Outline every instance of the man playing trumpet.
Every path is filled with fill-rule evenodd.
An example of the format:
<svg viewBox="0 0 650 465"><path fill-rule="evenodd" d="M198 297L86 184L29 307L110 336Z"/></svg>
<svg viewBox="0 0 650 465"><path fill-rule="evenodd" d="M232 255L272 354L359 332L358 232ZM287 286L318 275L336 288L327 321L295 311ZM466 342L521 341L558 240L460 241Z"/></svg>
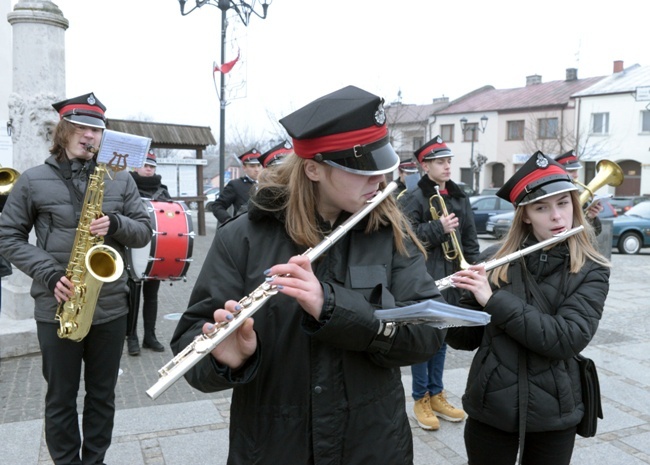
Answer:
<svg viewBox="0 0 650 465"><path fill-rule="evenodd" d="M436 280L451 275L461 268L461 262L474 263L479 253L479 247L474 219L469 200L460 187L451 180L451 166L453 154L438 135L416 151L415 156L426 174L418 181L417 188L401 196L400 205L410 220L417 236L426 246L428 256L426 264L428 273ZM439 430L438 416L446 420L454 422L462 421L465 417L465 412L449 404L445 396L442 378L447 346L443 344L438 352L426 362L412 366L413 383L412 394L415 402L414 409L415 417L420 427L427 430ZM442 291L443 296L448 303L457 305L461 293L453 287ZM448 215L442 213L446 206ZM433 210L437 211L434 218Z"/></svg>

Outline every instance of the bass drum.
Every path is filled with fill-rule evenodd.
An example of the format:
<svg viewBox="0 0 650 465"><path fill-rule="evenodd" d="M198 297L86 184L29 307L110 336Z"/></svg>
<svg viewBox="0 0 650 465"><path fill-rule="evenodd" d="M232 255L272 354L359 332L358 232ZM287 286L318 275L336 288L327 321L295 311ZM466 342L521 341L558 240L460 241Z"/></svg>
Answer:
<svg viewBox="0 0 650 465"><path fill-rule="evenodd" d="M194 234L191 214L184 202L178 201L161 201L143 200L149 212L153 232L152 239L149 245L142 248L127 248L127 268L130 278L137 281L146 280L177 280L184 279L192 259L192 254Z"/></svg>

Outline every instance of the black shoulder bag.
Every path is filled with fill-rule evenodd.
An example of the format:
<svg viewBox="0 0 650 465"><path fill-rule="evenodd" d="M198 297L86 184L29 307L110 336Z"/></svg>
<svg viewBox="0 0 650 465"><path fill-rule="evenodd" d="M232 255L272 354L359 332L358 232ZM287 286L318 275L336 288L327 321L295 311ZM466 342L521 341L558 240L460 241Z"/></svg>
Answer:
<svg viewBox="0 0 650 465"><path fill-rule="evenodd" d="M595 364L592 360L579 354L574 357L578 364L580 375L582 395L582 399L585 411L582 419L577 426L577 434L586 438L596 436L598 418L603 419L599 381ZM550 313L550 305L538 286L536 282L530 275L527 270L524 270L528 287L537 303L539 304L544 312Z"/></svg>

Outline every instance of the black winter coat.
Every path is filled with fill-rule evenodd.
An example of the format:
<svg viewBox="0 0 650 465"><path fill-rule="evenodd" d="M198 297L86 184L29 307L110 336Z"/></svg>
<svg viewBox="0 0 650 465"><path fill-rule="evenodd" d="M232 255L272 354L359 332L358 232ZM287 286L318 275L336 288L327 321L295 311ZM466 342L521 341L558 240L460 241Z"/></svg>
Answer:
<svg viewBox="0 0 650 465"><path fill-rule="evenodd" d="M412 191L408 191L399 198L399 205L409 218L418 238L425 244L428 256L426 263L428 273L437 280L448 276L459 270L457 261L451 262L445 259L442 244L451 240L451 236L445 233L440 220L433 220L430 210L429 200L435 193L435 183L426 174L418 182L418 187ZM473 214L469 200L464 192L452 181L446 181L447 195L442 195L449 214L454 213L459 220L459 226L456 231L456 235L461 245L463 254L467 262L471 264L475 262L479 254L479 246ZM454 288L450 288L442 292L445 298L450 304L456 304L460 297L460 292ZM435 203L437 211L441 210L439 205Z"/></svg>
<svg viewBox="0 0 650 465"><path fill-rule="evenodd" d="M581 400L581 386L577 364L573 357L584 349L594 336L601 318L609 287L609 269L589 260L577 274L569 273L569 254L567 245L562 243L547 251L536 251L511 264L509 270L509 283L495 290L483 310L491 314L491 321L486 327L458 328L449 329L446 342L455 349L478 350L472 362L463 401L463 407L470 417L507 432L519 431L519 356L525 356L528 393L526 431L533 432L561 430L578 425L585 410ZM551 313L545 313L535 301L523 282L523 262L549 303ZM464 294L462 306L481 309L471 294ZM529 240L524 247L537 242Z"/></svg>
<svg viewBox="0 0 650 465"><path fill-rule="evenodd" d="M426 325L400 326L389 347L381 350L371 347L380 326L373 313L376 308L392 308L431 299L442 300L434 282L427 273L422 254L409 242L410 257L401 256L394 248L392 229L388 227L369 235L363 232L365 225L363 220L313 263L315 275L327 286L332 312L324 321L316 321L300 308L295 300L281 294L271 297L253 317L258 340L258 351L236 372L219 364L210 356L205 357L186 374L187 381L200 391L211 392L233 388L228 465L272 464L363 465L371 463L411 464L413 459L411 431L407 417L400 368L427 360L441 347L445 332ZM213 311L230 299L236 300L248 295L264 281L266 269L305 251L288 239L281 218L260 211L252 204L251 209L218 229L191 296L188 308L181 319L172 339L172 350L177 354L199 334L204 323L213 320Z"/></svg>
<svg viewBox="0 0 650 465"><path fill-rule="evenodd" d="M222 189L212 205L212 212L220 224L224 223L234 216L244 211L247 206L251 193L257 184L254 180L247 176L243 176L227 183L225 187ZM233 208L233 215L229 214L227 210L232 206Z"/></svg>

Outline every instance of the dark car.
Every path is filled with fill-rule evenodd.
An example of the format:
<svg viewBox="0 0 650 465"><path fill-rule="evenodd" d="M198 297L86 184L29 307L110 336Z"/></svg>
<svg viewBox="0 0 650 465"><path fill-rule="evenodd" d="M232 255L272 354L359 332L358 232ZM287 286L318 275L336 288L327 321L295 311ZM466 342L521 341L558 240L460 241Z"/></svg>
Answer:
<svg viewBox="0 0 650 465"><path fill-rule="evenodd" d="M492 216L514 210L512 203L494 195L482 195L469 198L474 217L477 233L478 234L483 234L488 233L486 227L488 219Z"/></svg>
<svg viewBox="0 0 650 465"><path fill-rule="evenodd" d="M650 201L644 201L632 207L623 215L617 217L612 220L612 246L618 249L621 254L637 254L643 247L650 247Z"/></svg>
<svg viewBox="0 0 650 465"><path fill-rule="evenodd" d="M493 235L495 238L500 239L506 235L511 226L514 215L514 211L492 216L488 221L486 225L487 233ZM603 209L598 215L600 219L609 218L615 218L617 214L613 206L608 201L603 199L601 202Z"/></svg>
<svg viewBox="0 0 650 465"><path fill-rule="evenodd" d="M513 211L495 215L489 218L486 224L486 232L494 236L495 238L500 239L506 235L511 226L514 216L515 212Z"/></svg>
<svg viewBox="0 0 650 465"><path fill-rule="evenodd" d="M645 201L650 200L650 197L646 196L616 196L618 197L613 197L609 200L612 205L615 209L618 215L622 215L623 214L639 203Z"/></svg>

